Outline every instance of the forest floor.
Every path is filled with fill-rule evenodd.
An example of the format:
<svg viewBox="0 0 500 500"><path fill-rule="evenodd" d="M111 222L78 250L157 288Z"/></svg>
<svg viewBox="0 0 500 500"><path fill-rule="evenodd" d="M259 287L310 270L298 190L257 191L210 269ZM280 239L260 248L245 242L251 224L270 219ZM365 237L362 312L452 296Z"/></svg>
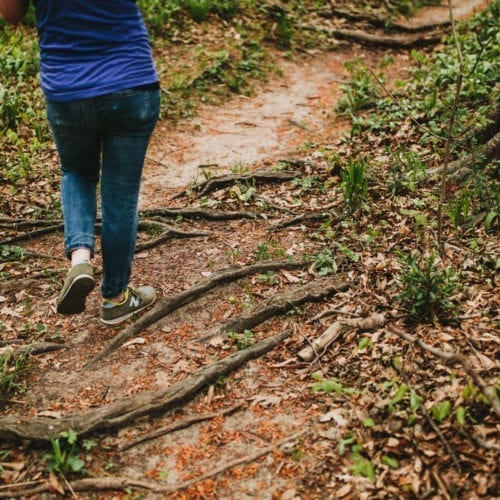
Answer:
<svg viewBox="0 0 500 500"><path fill-rule="evenodd" d="M262 265L239 279L215 280L207 290L130 335L103 359L94 359L124 328L100 324L98 288L89 295L85 314L67 317L56 315L54 304L67 268L59 232L25 242L26 250L46 257L20 267L2 264L14 279L0 289L3 332L19 332L20 322L31 337L38 327L40 336L66 347L34 356L25 381L26 391L10 401L3 413L48 423L99 412L117 402L140 404L142 395L205 378L204 368L226 357L248 352L270 337L283 333L283 338L268 352L219 374L181 400L151 412L137 410L138 417L116 426L110 416L104 428L84 435L89 451L80 450L89 481L78 490L78 476L67 474L68 482L48 472L44 454L53 452L49 443L9 445L1 474L0 498L16 484L40 498L49 480L49 495L62 490L81 498L255 498L288 500L302 498L493 498L498 491L496 435L499 423L489 406L479 398L468 408L477 425L460 427L451 417L433 421L433 409L451 398L452 414L464 401L463 389L471 385L459 361L451 364L407 339L415 337L445 353L457 348L486 380L493 375L498 339L494 326L499 295L485 255L470 255L452 241L446 249L449 261L461 262L464 272L482 262L488 279L478 280L454 298L461 303L460 319L446 324L406 325L396 305L396 277L402 266L393 250L411 248L416 227L411 217L401 217L400 210L412 205L390 196L386 185L375 181L369 192L379 211L360 216L355 227L344 228L340 217L339 170L324 151L348 156L350 122L333 111L347 76L344 63L356 57L375 71L390 55L392 62L385 70L389 83L406 77L411 60L407 49L381 49L342 41L335 50L279 61L280 71L250 97L236 97L221 106L200 106L194 118L174 124L165 119L158 124L147 156L140 205L143 215L132 279L134 285L152 284L158 292L160 304L217 276L220 270ZM265 306L280 302L281 311L237 329L233 320L254 317ZM168 226L182 233L162 242L146 245ZM336 332L326 345L312 349L312 342L327 330ZM370 154L381 166L389 162L380 144ZM139 444L132 441L173 424L181 424ZM223 221L210 218L214 210L240 213ZM460 2L465 16L483 2ZM417 20L435 20L436 10L422 10ZM322 251L331 231L335 234L328 255ZM193 206L205 213L194 217L189 211ZM227 174L233 179L217 184L218 177ZM254 177L263 171L273 179ZM116 485L106 491L105 479ZM94 261L99 275L100 255Z"/></svg>

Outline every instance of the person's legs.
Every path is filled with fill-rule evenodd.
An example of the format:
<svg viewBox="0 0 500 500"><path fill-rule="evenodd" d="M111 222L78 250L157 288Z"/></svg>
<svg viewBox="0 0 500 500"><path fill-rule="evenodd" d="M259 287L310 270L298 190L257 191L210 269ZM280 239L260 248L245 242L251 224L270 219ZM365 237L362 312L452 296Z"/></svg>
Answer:
<svg viewBox="0 0 500 500"><path fill-rule="evenodd" d="M62 175L61 186L61 197L65 229L65 251L73 266L66 278L57 302L57 311L64 314L74 314L84 310L86 297L95 285L90 259L94 251L94 227L96 216L96 188L99 176L101 146L96 133L85 125L86 117L91 111L90 100L64 103L47 100L47 115L61 162Z"/></svg>
<svg viewBox="0 0 500 500"><path fill-rule="evenodd" d="M106 127L106 133L103 139L101 183L102 219L101 245L103 258L103 278L101 292L104 299L118 299L128 288L138 226L138 201L142 171L147 147L159 114L159 91L130 90L107 95L99 99L98 108Z"/></svg>

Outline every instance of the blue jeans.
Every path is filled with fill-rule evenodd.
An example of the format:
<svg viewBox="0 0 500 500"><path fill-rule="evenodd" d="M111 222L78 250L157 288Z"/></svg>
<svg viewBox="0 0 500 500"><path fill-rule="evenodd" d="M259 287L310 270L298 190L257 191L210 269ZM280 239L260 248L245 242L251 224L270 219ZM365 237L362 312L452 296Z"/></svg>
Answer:
<svg viewBox="0 0 500 500"><path fill-rule="evenodd" d="M58 102L47 100L47 115L61 163L62 175L61 189L62 205L65 227L65 250L68 257L76 248L88 248L94 255L95 225L97 213L97 187L100 177L100 189L102 220L101 245L103 264L103 279L100 292L104 298L114 298L128 287L138 227L138 201L141 177L147 147L159 115L160 99L160 90L143 90L131 89L89 99L67 102Z"/></svg>

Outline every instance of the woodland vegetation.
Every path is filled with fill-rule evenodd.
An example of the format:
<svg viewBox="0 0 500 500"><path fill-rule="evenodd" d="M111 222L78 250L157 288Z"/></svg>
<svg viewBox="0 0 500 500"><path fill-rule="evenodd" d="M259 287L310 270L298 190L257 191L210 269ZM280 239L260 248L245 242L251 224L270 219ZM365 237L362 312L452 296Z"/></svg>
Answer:
<svg viewBox="0 0 500 500"><path fill-rule="evenodd" d="M401 0L367 1L139 0L151 34L162 85L162 122L172 127L196 116L201 104L218 107L237 95L254 96L271 78L280 78L279 61L315 57L333 51L353 52L345 64L346 77L340 84L342 95L330 113L347 124L348 132L333 142L307 141L281 161L232 165L225 176L206 165L188 187L165 196L165 205L141 210L141 232L137 247L138 274L147 281L174 283L153 308L121 329L106 330L92 317L60 321L51 306L65 274L57 158L50 138L38 76L38 53L33 14L17 29L0 22L0 469L0 498L30 497L49 492L74 496L139 498L143 495L174 498L242 498L250 492L261 498L491 498L498 494L498 433L500 410L498 371L500 186L498 172L499 145L500 1L492 1L471 18L412 26L404 20L435 1ZM63 383L77 372L88 382L75 385L75 394L43 395L49 371ZM157 352L164 344L177 355L167 369L168 385L155 387L163 364ZM137 472L145 458L158 455L175 461ZM411 69L399 75L394 62L403 54L411 59ZM360 45L375 54L369 62L355 56ZM189 432L196 427L196 445L182 444ZM245 415L261 423L254 429ZM181 436L169 445L168 435Z"/></svg>

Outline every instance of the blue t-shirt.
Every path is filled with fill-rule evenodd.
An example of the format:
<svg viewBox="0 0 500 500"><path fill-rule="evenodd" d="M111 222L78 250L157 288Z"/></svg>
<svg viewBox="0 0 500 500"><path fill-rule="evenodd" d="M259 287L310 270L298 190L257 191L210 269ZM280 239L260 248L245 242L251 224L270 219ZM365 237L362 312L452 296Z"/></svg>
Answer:
<svg viewBox="0 0 500 500"><path fill-rule="evenodd" d="M56 101L69 101L93 97L121 90L153 84L158 80L146 29L140 12L134 0L35 0L37 27L39 33L41 86L48 99Z"/></svg>

